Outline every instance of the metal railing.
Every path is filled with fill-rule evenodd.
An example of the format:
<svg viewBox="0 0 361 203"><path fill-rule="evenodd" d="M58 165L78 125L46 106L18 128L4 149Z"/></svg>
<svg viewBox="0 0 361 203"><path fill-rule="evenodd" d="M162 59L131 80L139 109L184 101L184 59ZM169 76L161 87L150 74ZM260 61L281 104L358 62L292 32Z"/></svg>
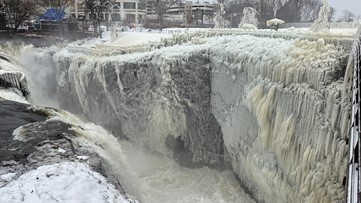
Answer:
<svg viewBox="0 0 361 203"><path fill-rule="evenodd" d="M346 202L349 203L354 203L361 202L361 170L360 166L361 162L361 145L360 116L360 79L361 57L361 37L359 34L357 42L356 41L352 51L353 66L352 81L352 105L350 119L351 125L350 134L348 140L349 148L348 169L347 173Z"/></svg>
<svg viewBox="0 0 361 203"><path fill-rule="evenodd" d="M329 25L330 28L333 29L356 29L360 27L361 23L361 22L331 22ZM310 28L313 23L285 23L280 25L280 28L288 28L292 27L299 28Z"/></svg>

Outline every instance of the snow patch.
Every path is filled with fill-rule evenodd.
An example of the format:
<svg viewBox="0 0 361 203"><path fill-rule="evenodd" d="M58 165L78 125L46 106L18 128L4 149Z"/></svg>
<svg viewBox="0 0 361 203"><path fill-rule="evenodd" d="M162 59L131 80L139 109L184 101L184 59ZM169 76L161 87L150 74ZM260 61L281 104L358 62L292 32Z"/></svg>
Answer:
<svg viewBox="0 0 361 203"><path fill-rule="evenodd" d="M22 94L18 89L12 88L8 89L4 89L0 87L0 97L5 99L8 100L16 101L17 102L27 104L31 104L24 98L26 97L21 96Z"/></svg>
<svg viewBox="0 0 361 203"><path fill-rule="evenodd" d="M77 156L76 158L80 160L88 160L90 158L87 156Z"/></svg>
<svg viewBox="0 0 361 203"><path fill-rule="evenodd" d="M126 199L100 174L91 170L88 165L82 163L68 162L63 162L58 164L42 166L28 172L20 176L18 179L11 182L4 187L0 188L0 202L26 202L49 203L55 202L74 203L80 202L95 203L109 202L120 203L127 203L132 201Z"/></svg>
<svg viewBox="0 0 361 203"><path fill-rule="evenodd" d="M0 178L6 181L11 181L16 175L16 173L6 173L8 174L4 174L0 176Z"/></svg>
<svg viewBox="0 0 361 203"><path fill-rule="evenodd" d="M66 150L62 149L63 148L58 148L58 152L62 154L66 153Z"/></svg>

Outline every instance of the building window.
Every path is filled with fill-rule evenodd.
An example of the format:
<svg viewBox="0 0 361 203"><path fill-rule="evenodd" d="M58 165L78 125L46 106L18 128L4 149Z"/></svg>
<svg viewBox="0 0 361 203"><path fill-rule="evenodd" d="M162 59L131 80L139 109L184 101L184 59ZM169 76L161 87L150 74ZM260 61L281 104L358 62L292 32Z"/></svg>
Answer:
<svg viewBox="0 0 361 203"><path fill-rule="evenodd" d="M124 20L128 23L136 23L135 15L133 14L126 14L126 20Z"/></svg>
<svg viewBox="0 0 361 203"><path fill-rule="evenodd" d="M114 14L111 14L111 20L114 21L121 21L121 17L120 14L116 13L112 13Z"/></svg>
<svg viewBox="0 0 361 203"><path fill-rule="evenodd" d="M124 9L135 9L136 7L136 3L134 2L124 2Z"/></svg>
<svg viewBox="0 0 361 203"><path fill-rule="evenodd" d="M144 3L138 3L138 9L143 10L147 9L146 8L146 4Z"/></svg>

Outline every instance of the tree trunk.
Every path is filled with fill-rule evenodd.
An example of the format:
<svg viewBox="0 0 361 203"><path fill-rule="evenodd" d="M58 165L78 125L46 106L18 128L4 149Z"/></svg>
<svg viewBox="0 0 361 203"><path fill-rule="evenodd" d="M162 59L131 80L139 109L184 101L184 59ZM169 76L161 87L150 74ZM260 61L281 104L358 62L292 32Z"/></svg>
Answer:
<svg viewBox="0 0 361 203"><path fill-rule="evenodd" d="M163 24L163 15L161 14L160 13L158 17L159 19L159 30L162 30Z"/></svg>

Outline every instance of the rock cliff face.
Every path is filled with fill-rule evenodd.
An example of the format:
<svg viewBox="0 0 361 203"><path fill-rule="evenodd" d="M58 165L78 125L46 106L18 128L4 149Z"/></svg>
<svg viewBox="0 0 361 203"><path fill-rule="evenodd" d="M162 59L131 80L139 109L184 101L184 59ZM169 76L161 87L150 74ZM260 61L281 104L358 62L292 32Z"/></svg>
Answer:
<svg viewBox="0 0 361 203"><path fill-rule="evenodd" d="M321 39L317 41L275 39L249 36L225 36L205 39L197 45L189 43L144 53L110 57L96 57L90 58L83 54L70 53L65 49L55 55L54 60L57 67L60 106L71 111L84 113L89 119L112 130L114 134L175 158L184 163L222 164L226 161L231 162L234 171L243 183L260 202L337 202L343 200L344 192L342 184L346 169L346 157L347 149L345 139L348 111L347 106L342 105L341 96L346 57L343 48L328 44Z"/></svg>

